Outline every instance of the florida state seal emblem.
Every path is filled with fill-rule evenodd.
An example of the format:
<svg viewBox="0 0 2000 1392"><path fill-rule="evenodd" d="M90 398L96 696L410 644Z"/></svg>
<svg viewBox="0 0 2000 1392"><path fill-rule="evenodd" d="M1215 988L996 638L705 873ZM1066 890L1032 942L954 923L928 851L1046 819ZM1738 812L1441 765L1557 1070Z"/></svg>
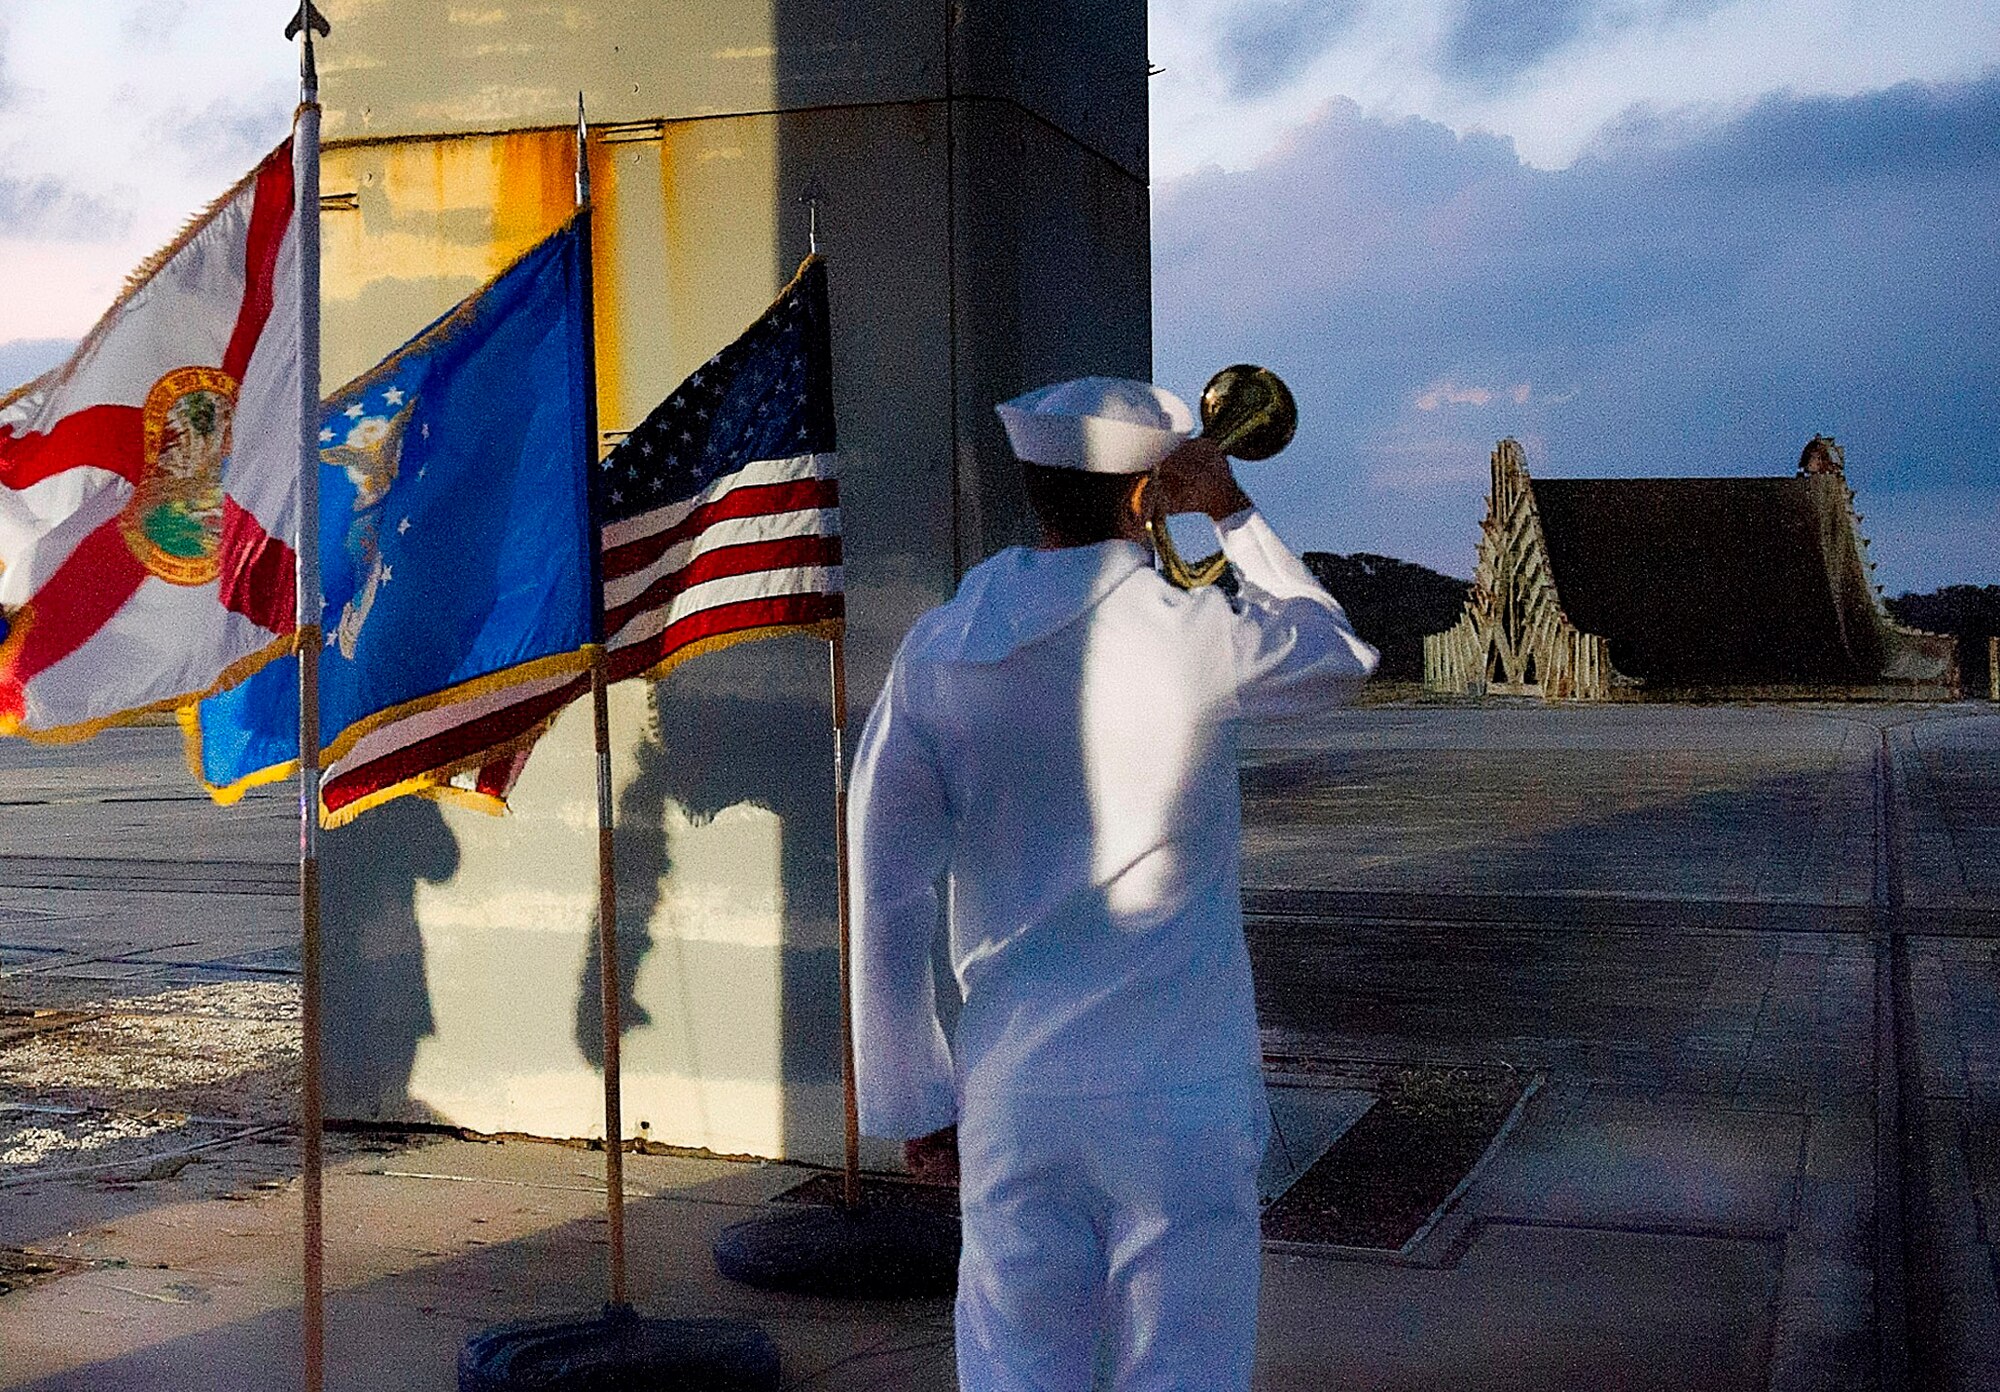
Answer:
<svg viewBox="0 0 2000 1392"><path fill-rule="evenodd" d="M133 494L119 519L128 546L149 573L173 584L193 587L216 579L223 510L222 471L231 449L231 428L239 384L229 373L209 367L184 367L166 374L153 385L143 409L143 466Z"/></svg>

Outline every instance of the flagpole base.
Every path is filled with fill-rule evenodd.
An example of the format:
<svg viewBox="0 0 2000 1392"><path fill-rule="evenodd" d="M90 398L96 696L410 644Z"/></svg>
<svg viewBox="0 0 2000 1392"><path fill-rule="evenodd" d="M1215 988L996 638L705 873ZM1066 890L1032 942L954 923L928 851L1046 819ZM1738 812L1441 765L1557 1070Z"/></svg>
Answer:
<svg viewBox="0 0 2000 1392"><path fill-rule="evenodd" d="M458 1392L639 1392L643 1389L697 1387L709 1392L767 1392L780 1386L778 1349L759 1324L735 1319L662 1319L643 1317L627 1306L606 1306L597 1315L529 1321L495 1326L468 1338L458 1361Z"/></svg>
<svg viewBox="0 0 2000 1392"><path fill-rule="evenodd" d="M862 1300L951 1296L955 1291L960 1242L959 1222L945 1215L865 1202L855 1206L786 1204L723 1228L711 1249L719 1271L728 1278L756 1288L798 1294Z"/></svg>

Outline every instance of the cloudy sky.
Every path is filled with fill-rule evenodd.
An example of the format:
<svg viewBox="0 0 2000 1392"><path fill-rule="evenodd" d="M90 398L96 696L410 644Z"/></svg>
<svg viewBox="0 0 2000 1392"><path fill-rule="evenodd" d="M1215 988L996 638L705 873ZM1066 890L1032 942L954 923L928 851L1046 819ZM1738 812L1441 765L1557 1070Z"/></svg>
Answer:
<svg viewBox="0 0 2000 1392"><path fill-rule="evenodd" d="M1156 374L1186 389L1223 361L1265 360L1293 381L1306 422L1291 454L1243 473L1289 536L1306 545L1383 552L1469 575L1492 442L1519 437L1534 471L1552 476L1787 473L1813 433L1840 439L1888 590L2000 581L2000 2L1862 3L1828 0L1154 0L1154 101Z"/></svg>
<svg viewBox="0 0 2000 1392"><path fill-rule="evenodd" d="M1295 383L1307 421L1291 454L1245 475L1287 534L1304 546L1383 552L1468 574L1491 442L1520 437L1534 470L1554 476L1787 472L1812 433L1841 439L1889 591L2000 578L2000 93L2000 0L1153 0L1156 313L1158 378L1188 392L1225 361L1265 360ZM111 299L124 273L283 134L294 95L288 46L249 39L273 27L274 0L0 0L0 388L48 366Z"/></svg>

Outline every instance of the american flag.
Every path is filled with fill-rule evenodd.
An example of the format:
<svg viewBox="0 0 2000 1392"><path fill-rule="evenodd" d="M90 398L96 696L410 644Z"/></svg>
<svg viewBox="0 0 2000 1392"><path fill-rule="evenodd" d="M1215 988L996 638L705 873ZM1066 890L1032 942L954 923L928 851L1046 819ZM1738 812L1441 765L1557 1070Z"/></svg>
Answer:
<svg viewBox="0 0 2000 1392"><path fill-rule="evenodd" d="M663 674L679 661L743 640L806 629L832 636L842 621L843 605L826 271L815 255L750 329L692 374L605 458L593 475L594 508L599 522L604 611L602 628L610 679Z"/></svg>

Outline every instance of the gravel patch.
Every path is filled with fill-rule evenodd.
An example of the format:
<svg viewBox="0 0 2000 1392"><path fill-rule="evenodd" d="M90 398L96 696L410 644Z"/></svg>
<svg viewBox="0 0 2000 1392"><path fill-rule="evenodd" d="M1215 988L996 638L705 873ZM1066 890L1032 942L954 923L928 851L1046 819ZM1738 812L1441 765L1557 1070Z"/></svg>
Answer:
<svg viewBox="0 0 2000 1392"><path fill-rule="evenodd" d="M140 996L115 996L78 1003L82 1017L60 1028L29 1032L0 1046L0 1103L16 1102L145 1116L194 1115L280 1124L294 1117L299 1079L298 987L294 981L212 982L171 988ZM77 1140L68 1136L17 1144L64 1149Z"/></svg>

